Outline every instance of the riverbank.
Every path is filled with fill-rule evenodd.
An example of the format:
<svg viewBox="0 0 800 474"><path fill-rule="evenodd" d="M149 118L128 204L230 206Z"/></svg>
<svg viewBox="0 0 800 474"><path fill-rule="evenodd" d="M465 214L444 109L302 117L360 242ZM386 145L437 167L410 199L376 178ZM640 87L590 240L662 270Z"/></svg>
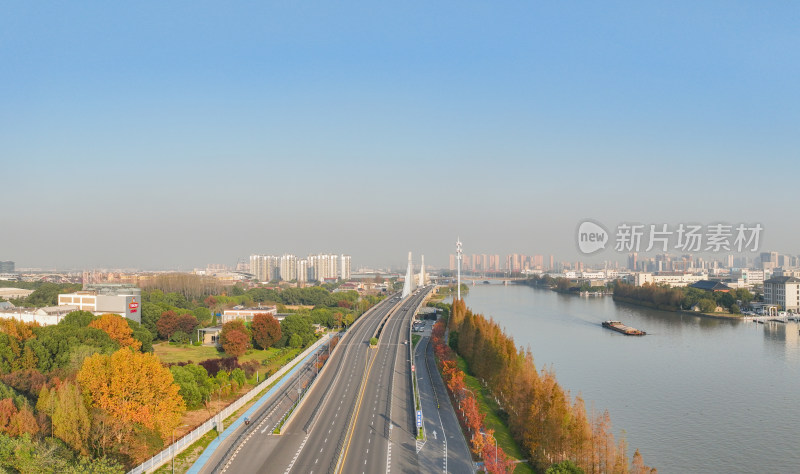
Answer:
<svg viewBox="0 0 800 474"><path fill-rule="evenodd" d="M696 316L701 317L716 319L736 321L743 321L741 314L719 313L706 313L689 310L685 310L668 306L661 306L648 302L614 295L612 298L615 303L622 303L662 311Z"/></svg>
<svg viewBox="0 0 800 474"><path fill-rule="evenodd" d="M468 309L463 301L456 301L452 306L451 317L448 322L449 346L437 350L441 360L452 359L452 365L456 366L456 357L447 355L451 349L464 359L471 373L506 415L503 419L522 453L534 470L542 472L561 463L571 461L586 472L616 472L620 466L628 466L631 462L628 456L628 445L626 439L615 439L611 429L610 417L607 411L587 410L581 397L574 397L557 382L553 370L546 367L539 371L534 364L532 350L519 348L513 339L496 321ZM463 393L464 378L457 366L453 372L445 361L442 373L451 395ZM638 449L634 453L632 466L644 466ZM478 415L476 423L469 421L467 426L484 422ZM466 408L467 419L476 419ZM473 434L480 431L472 428Z"/></svg>
<svg viewBox="0 0 800 474"><path fill-rule="evenodd" d="M473 311L489 315L512 336L517 347L530 347L538 367L553 368L562 387L585 399L587 411L609 409L615 427L624 428L629 445L629 456L638 448L649 465L655 465L662 473L775 472L800 472L800 459L793 441L800 436L800 426L790 421L800 419L800 406L795 401L800 390L800 378L793 376L800 368L800 323L760 324L701 317L657 310L635 305L617 304L610 298L572 298L519 285L487 285L475 287L465 302ZM602 320L616 320L647 331L645 338L625 337L601 328ZM741 432L753 433L745 444L741 443ZM752 403L759 399L771 400L766 404Z"/></svg>

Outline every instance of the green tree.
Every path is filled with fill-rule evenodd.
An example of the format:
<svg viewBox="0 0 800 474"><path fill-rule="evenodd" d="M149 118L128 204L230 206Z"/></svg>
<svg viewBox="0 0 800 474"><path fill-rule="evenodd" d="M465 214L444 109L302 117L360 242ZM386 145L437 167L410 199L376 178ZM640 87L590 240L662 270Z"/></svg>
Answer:
<svg viewBox="0 0 800 474"><path fill-rule="evenodd" d="M46 306L54 306L58 304L58 295L61 293L68 293L76 290L80 288L80 285L61 285L47 282L38 287L38 288L25 299L25 304L29 306L41 307Z"/></svg>
<svg viewBox="0 0 800 474"><path fill-rule="evenodd" d="M244 386L246 382L246 375L244 371L240 368L236 368L231 371L230 380L236 383L240 388Z"/></svg>
<svg viewBox="0 0 800 474"><path fill-rule="evenodd" d="M584 470L577 466L570 460L566 460L559 463L551 465L545 472L545 474L584 474Z"/></svg>
<svg viewBox="0 0 800 474"><path fill-rule="evenodd" d="M141 343L141 352L153 352L153 347L152 345L153 337L150 331L143 325L131 319L125 318L126 321L132 331L132 337Z"/></svg>
<svg viewBox="0 0 800 474"><path fill-rule="evenodd" d="M706 313L713 313L717 307L716 303L713 299L707 298L703 298L698 301L699 308L701 312Z"/></svg>
<svg viewBox="0 0 800 474"><path fill-rule="evenodd" d="M302 337L298 334L292 334L292 335L289 339L289 346L293 348L298 348L302 346L303 341Z"/></svg>
<svg viewBox="0 0 800 474"><path fill-rule="evenodd" d="M75 383L65 382L57 390L53 389L50 396L51 404L47 409L52 415L52 429L53 435L61 439L74 449L84 455L89 453L89 441L91 422L88 409L80 389Z"/></svg>
<svg viewBox="0 0 800 474"><path fill-rule="evenodd" d="M200 325L204 325L210 323L212 318L211 312L208 308L200 306L194 309L192 313L199 323Z"/></svg>
<svg viewBox="0 0 800 474"><path fill-rule="evenodd" d="M214 384L208 373L204 367L194 364L188 364L184 366L174 366L170 367L174 380L180 387L179 393L186 403L188 409L197 409L205 402L210 399L212 389Z"/></svg>
<svg viewBox="0 0 800 474"><path fill-rule="evenodd" d="M280 326L282 335L281 340L278 344L279 348L290 343L292 336L297 335L300 339L300 345L305 345L312 341L315 337L314 333L313 324L309 316L294 314L290 314L281 321Z"/></svg>
<svg viewBox="0 0 800 474"><path fill-rule="evenodd" d="M150 302L144 302L142 305L142 320L141 324L150 332L153 340L159 336L157 322L164 310L157 304Z"/></svg>

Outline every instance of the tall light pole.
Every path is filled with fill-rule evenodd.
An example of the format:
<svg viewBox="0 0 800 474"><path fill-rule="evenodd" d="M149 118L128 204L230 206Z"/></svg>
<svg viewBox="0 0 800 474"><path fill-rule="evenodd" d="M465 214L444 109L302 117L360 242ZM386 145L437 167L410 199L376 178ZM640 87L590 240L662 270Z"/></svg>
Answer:
<svg viewBox="0 0 800 474"><path fill-rule="evenodd" d="M461 300L460 285L461 287L461 266L463 250L462 249L462 244L459 237L456 244L457 250L457 296L458 300Z"/></svg>

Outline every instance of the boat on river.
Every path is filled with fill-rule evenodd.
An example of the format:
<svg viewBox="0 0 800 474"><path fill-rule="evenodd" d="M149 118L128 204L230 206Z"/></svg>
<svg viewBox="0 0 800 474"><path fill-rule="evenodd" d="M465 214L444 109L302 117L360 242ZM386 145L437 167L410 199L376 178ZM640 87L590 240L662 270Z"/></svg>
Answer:
<svg viewBox="0 0 800 474"><path fill-rule="evenodd" d="M646 332L623 324L619 321L608 320L603 322L602 325L604 327L621 333L627 335L637 336L641 336L646 335Z"/></svg>

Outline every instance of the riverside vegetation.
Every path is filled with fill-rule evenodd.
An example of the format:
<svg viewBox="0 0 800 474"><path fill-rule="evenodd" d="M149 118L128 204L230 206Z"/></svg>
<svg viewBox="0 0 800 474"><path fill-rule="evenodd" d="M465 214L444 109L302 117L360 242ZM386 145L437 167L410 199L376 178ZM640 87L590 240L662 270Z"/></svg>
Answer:
<svg viewBox="0 0 800 474"><path fill-rule="evenodd" d="M514 464L499 447L495 458L491 435L482 424L486 414L479 412L475 398L464 388L464 373L457 367L456 354L464 358L472 375L480 379L498 403L514 439L535 470L550 473L582 473L655 474L658 470L645 465L641 455L637 449L631 459L627 458L628 446L625 438L615 441L608 412L597 415L587 413L584 402L580 396L573 397L557 383L554 372L549 369L537 370L530 349L517 348L513 340L492 320L471 312L462 300L454 302L447 324L449 335L448 345L444 343L445 321L438 322L432 335L432 340L441 371L451 397L461 408L459 416L470 435L472 453L485 460L487 472L513 472Z"/></svg>

